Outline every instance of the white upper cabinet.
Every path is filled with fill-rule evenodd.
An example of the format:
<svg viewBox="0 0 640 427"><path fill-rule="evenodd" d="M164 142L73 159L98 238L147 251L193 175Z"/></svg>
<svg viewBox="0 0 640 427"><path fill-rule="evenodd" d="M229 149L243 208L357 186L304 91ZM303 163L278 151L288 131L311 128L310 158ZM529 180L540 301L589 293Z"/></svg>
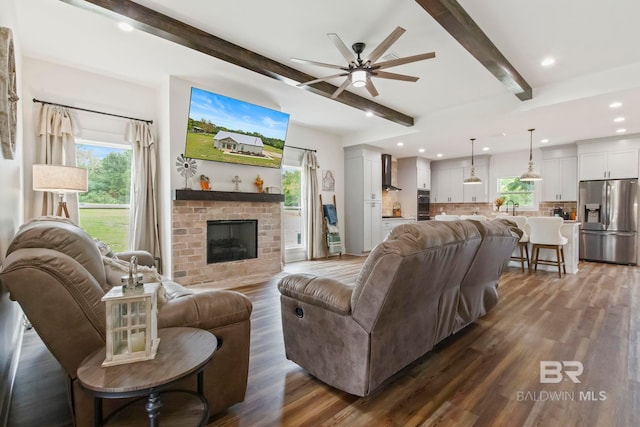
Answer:
<svg viewBox="0 0 640 427"><path fill-rule="evenodd" d="M489 195L488 194L488 189L489 173L488 166L484 165L475 166L475 175L483 181L479 184L463 184L463 201L469 203L488 202ZM465 167L463 173L463 181L471 175L471 167Z"/></svg>
<svg viewBox="0 0 640 427"><path fill-rule="evenodd" d="M463 168L453 168L449 169L439 169L434 171L435 185L435 193L432 198L435 203L458 203L463 202L464 197L463 188L463 180L464 172Z"/></svg>
<svg viewBox="0 0 640 427"><path fill-rule="evenodd" d="M592 180L613 179L638 178L638 149L631 149L607 152L596 152L580 154L579 161L579 180Z"/></svg>
<svg viewBox="0 0 640 427"><path fill-rule="evenodd" d="M413 193L414 189L423 190L431 190L431 177L430 160L419 157L398 158L398 186L404 190L407 190Z"/></svg>
<svg viewBox="0 0 640 427"><path fill-rule="evenodd" d="M577 174L577 157L568 157L566 158L555 158L543 160L541 172L543 178L542 185L542 201L577 201L577 185L578 181Z"/></svg>
<svg viewBox="0 0 640 427"><path fill-rule="evenodd" d="M364 163L363 184L363 190L364 200L371 200L382 201L382 161L379 153L376 152L377 156L368 156L363 159Z"/></svg>

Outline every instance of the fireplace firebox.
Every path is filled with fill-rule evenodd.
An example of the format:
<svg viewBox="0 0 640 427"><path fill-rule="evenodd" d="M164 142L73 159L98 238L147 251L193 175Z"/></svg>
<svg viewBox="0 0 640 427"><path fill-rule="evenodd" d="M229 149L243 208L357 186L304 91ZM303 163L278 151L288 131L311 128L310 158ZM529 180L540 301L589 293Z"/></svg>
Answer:
<svg viewBox="0 0 640 427"><path fill-rule="evenodd" d="M212 221L207 221L207 264L257 258L258 246L257 220L216 220Z"/></svg>

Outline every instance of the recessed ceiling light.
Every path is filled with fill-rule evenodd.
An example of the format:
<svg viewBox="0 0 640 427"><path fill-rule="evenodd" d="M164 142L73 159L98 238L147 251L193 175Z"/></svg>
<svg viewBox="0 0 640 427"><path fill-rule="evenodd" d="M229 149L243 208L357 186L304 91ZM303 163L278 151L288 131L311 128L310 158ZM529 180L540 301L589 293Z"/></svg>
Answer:
<svg viewBox="0 0 640 427"><path fill-rule="evenodd" d="M443 157L443 154L442 153L438 153L437 152L436 157Z"/></svg>
<svg viewBox="0 0 640 427"><path fill-rule="evenodd" d="M555 64L556 60L552 57L546 57L548 58L544 58L541 62L541 65L544 67L549 67Z"/></svg>
<svg viewBox="0 0 640 427"><path fill-rule="evenodd" d="M546 139L541 139L541 141L539 142L544 143L548 143L549 141L549 139L544 138Z"/></svg>
<svg viewBox="0 0 640 427"><path fill-rule="evenodd" d="M424 153L425 151L425 149L424 148L420 148L418 151L421 153Z"/></svg>
<svg viewBox="0 0 640 427"><path fill-rule="evenodd" d="M618 101L616 101L609 104L609 108L616 109L614 108L618 108L622 106L622 103Z"/></svg>
<svg viewBox="0 0 640 427"><path fill-rule="evenodd" d="M613 121L617 123L624 122L625 120L625 118L623 117L615 117Z"/></svg>
<svg viewBox="0 0 640 427"><path fill-rule="evenodd" d="M490 147L484 147L483 146L482 151L489 151L490 149Z"/></svg>
<svg viewBox="0 0 640 427"><path fill-rule="evenodd" d="M370 111L369 111L367 112L366 113L366 117L373 117L374 115L374 113Z"/></svg>
<svg viewBox="0 0 640 427"><path fill-rule="evenodd" d="M118 28L122 30L122 31L129 32L133 31L134 27L129 24L125 22L122 22L118 23Z"/></svg>
<svg viewBox="0 0 640 427"><path fill-rule="evenodd" d="M621 129L617 129L616 132L619 133L624 133L628 130L624 128L619 128Z"/></svg>
<svg viewBox="0 0 640 427"><path fill-rule="evenodd" d="M402 142L398 142L397 145L399 147L401 147L405 144Z"/></svg>

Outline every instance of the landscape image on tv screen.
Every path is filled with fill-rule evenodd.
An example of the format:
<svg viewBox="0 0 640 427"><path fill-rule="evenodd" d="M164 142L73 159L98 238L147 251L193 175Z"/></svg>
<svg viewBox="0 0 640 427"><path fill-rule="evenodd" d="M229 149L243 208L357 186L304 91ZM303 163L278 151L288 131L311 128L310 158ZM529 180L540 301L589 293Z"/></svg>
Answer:
<svg viewBox="0 0 640 427"><path fill-rule="evenodd" d="M192 88L186 139L185 156L189 158L275 168L280 168L289 119L288 114L231 98L196 88Z"/></svg>

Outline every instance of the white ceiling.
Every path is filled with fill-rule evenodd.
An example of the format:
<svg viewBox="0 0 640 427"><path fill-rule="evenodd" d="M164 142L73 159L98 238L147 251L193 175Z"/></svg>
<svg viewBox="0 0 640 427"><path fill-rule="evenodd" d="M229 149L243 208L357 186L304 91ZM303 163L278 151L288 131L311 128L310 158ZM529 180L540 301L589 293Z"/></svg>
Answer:
<svg viewBox="0 0 640 427"><path fill-rule="evenodd" d="M233 94L243 93L290 114L292 121L341 136L345 145L364 143L379 146L396 157L419 155L435 159L438 152L449 158L469 155L469 138L476 137L477 151L486 146L494 153L528 149L528 128L535 128L534 147L564 144L579 140L618 135L614 131L623 126L629 135L640 132L640 26L635 22L640 14L639 0L561 0L496 0L490 1L458 0L463 7L533 88L533 100L522 102L515 97L413 0L333 0L315 1L293 0L248 1L234 0L140 0L136 2L316 77L334 74L334 70L290 62L292 57L342 65L344 60L325 34L335 31L348 46L359 40L368 43L365 55L399 25L408 31L388 50L400 57L434 51L437 58L396 67L388 71L419 76L417 83L374 79L379 95L374 101L416 118L414 127L406 127L377 117L366 118L364 112L138 31L124 33L109 19L55 0L13 0L18 14L18 35L25 55L156 87L172 75L205 85L233 88ZM543 69L539 62L548 55L557 59L555 66ZM624 106L614 112L607 107L613 101L622 101ZM627 118L621 126L612 122L617 115ZM370 99L365 89L348 89Z"/></svg>

